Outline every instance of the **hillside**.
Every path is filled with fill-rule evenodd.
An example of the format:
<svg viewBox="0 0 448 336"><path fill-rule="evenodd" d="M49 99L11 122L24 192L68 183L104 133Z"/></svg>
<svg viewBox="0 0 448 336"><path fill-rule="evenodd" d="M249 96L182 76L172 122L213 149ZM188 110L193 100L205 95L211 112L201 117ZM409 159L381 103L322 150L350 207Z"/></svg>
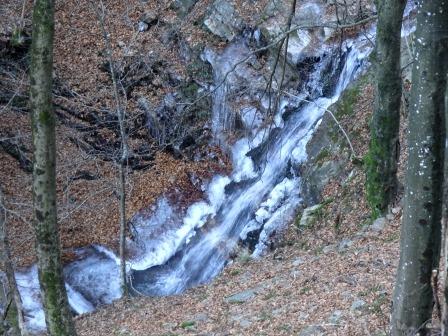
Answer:
<svg viewBox="0 0 448 336"><path fill-rule="evenodd" d="M226 236L210 250L223 260L224 270L208 283L188 278L181 289L201 284L176 295L147 297L131 282L134 297L113 301L85 293L75 274L66 275L68 283L92 303L95 312L75 316L78 335L156 336L193 335L387 335L392 292L399 255L400 226L402 211L402 187L389 216L372 221L366 199L363 159L367 153L373 99L373 72L370 59L374 7L370 1L348 1L342 9L323 0L301 1L292 22L309 27L293 34L287 51L275 41L286 29L291 1L272 0L250 1L193 0L112 2L70 1L57 2L54 70L54 105L57 118L57 155L58 211L64 266L89 259L86 246L101 246L108 250L100 257L111 262L118 249L118 161L120 144L110 71L101 22L110 41L127 116L126 125L130 150L127 165L128 260L148 257L155 269L167 270L190 251L182 246L209 239L229 212L225 206L246 206L233 221L263 222L251 231ZM8 0L0 10L0 101L0 186L5 196L14 265L25 274L35 262L34 237L31 221L31 142L27 79L29 35L22 46L13 45L12 32L20 20L22 1ZM407 106L403 108L400 134L401 152L398 177L402 186L406 155ZM163 240L187 227L185 218L196 218L199 223L170 252ZM229 182L217 192L221 202L215 200L210 186L217 176ZM340 31L321 22L350 23L361 20L366 22ZM26 2L23 21L25 34L30 34L31 4ZM165 200L175 215L158 218L160 200ZM142 244L137 235L146 224L154 243ZM157 264L158 251L151 251L158 241L168 259ZM285 181L294 188L275 198L278 188ZM95 288L113 286L117 280L114 276ZM256 259L252 254L262 242L266 248ZM309 120L299 114L314 103ZM408 96L410 69L403 71ZM403 47L402 64L408 64L409 52ZM103 269L98 266L98 279L104 280ZM264 190L254 188L265 178ZM156 281L151 272L141 278ZM280 133L293 124L291 133ZM204 263L214 258L204 254ZM286 162L274 166L279 157ZM268 227L274 217L277 226ZM131 277L142 270L130 270ZM79 280L95 283L96 278ZM293 153L303 145L303 153ZM282 145L291 151L284 155Z"/></svg>
<svg viewBox="0 0 448 336"><path fill-rule="evenodd" d="M391 215L372 223L365 199L365 179L363 166L347 161L348 143L330 116L326 114L321 124L308 145L309 160L303 170L311 173L305 177L304 184L324 178L319 206L305 222L299 214L275 240L275 249L262 258L252 259L244 248L236 253L232 262L211 284L188 290L185 294L176 296L122 300L91 315L80 317L76 322L81 335L101 335L105 333L113 335L300 335L388 335L391 300L399 254L399 244L401 213L401 194L397 199ZM368 122L373 102L370 70L347 90L337 104L330 107L349 136L358 157L366 155L369 136ZM401 156L398 176L402 182L405 155ZM406 126L404 122L399 135L403 144ZM326 166L339 167L327 170Z"/></svg>

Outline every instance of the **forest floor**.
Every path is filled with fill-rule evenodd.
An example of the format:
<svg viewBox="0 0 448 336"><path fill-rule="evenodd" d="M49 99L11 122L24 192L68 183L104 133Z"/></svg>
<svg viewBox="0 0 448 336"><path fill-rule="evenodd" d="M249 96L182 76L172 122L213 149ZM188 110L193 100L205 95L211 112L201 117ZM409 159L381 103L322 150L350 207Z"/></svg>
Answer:
<svg viewBox="0 0 448 336"><path fill-rule="evenodd" d="M278 249L255 261L243 252L210 284L191 289L182 295L158 298L146 298L142 297L121 300L94 313L77 319L77 327L80 335L126 335L130 336L149 335L309 335L387 335L392 291L399 253L399 237L400 211L382 228L378 226L364 226L358 220L359 209L347 215L352 217L352 227L340 228L345 232L338 234L323 221L317 222L314 227L299 233L293 222Z"/></svg>

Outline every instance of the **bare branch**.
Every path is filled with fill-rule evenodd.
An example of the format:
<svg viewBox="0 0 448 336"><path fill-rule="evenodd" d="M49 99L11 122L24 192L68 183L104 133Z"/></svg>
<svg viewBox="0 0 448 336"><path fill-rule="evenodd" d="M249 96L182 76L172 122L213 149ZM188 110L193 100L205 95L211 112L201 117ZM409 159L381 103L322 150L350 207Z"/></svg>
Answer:
<svg viewBox="0 0 448 336"><path fill-rule="evenodd" d="M333 112L328 109L322 107L318 105L315 101L311 101L297 96L285 91L281 91L284 93L288 95L301 101L310 103L314 104L319 108L330 114L330 115L343 134L346 139L351 151L351 157L355 158L357 157L352 144L348 136L348 135L342 126L338 121L335 116Z"/></svg>

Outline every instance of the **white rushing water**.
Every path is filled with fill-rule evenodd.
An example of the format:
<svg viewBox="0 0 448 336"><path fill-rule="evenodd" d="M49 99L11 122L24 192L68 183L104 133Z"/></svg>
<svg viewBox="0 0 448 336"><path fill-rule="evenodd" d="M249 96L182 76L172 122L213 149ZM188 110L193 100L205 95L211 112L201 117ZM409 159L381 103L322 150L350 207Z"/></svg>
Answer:
<svg viewBox="0 0 448 336"><path fill-rule="evenodd" d="M240 240L246 240L250 234L256 237L253 252L253 257L262 256L269 246L270 238L292 219L300 202L300 177L290 168L306 160L306 145L326 109L337 100L344 89L359 73L365 59L371 51L370 43L363 38L344 42L341 57L337 57L323 46L322 51L328 54L316 65L309 84L314 93L312 101L303 105L284 119L282 115L287 104L299 105L297 101L284 99L275 118L275 124L264 128L255 111L247 110L247 125L252 121L253 128L247 138L240 139L228 149L232 156L233 170L229 176L215 176L206 187L204 199L191 205L182 219L167 199L161 198L154 207L154 214L148 219L142 219L134 223L137 239L133 244L134 255L127 263L127 269L132 278L132 285L139 292L150 295L166 295L178 293L192 286L208 282L222 270ZM80 314L93 311L97 306L110 303L121 296L119 281L119 258L112 252L100 245L78 250L80 259L66 266L64 271L70 304L74 312ZM34 330L42 330L45 326L39 291L36 266L16 275L29 326ZM247 53L247 49L235 44L229 46L222 55L213 55L213 63L218 82L239 58L235 56ZM226 100L227 85L223 85L214 96L213 127L217 137L228 127ZM325 81L323 68L329 61L334 69L340 69L330 95L323 96L320 86Z"/></svg>

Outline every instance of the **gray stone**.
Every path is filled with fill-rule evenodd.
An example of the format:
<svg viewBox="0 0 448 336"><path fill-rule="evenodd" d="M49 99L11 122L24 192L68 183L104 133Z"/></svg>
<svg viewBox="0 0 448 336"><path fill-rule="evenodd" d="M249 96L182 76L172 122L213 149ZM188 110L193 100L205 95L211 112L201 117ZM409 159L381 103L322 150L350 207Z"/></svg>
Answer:
<svg viewBox="0 0 448 336"><path fill-rule="evenodd" d="M141 16L139 20L140 22L144 22L150 26L156 24L158 21L158 16L156 12L149 11L147 12L146 12Z"/></svg>
<svg viewBox="0 0 448 336"><path fill-rule="evenodd" d="M250 327L252 325L252 321L251 321L244 316L238 315L230 317L232 318L230 319L235 322L241 327L245 329Z"/></svg>
<svg viewBox="0 0 448 336"><path fill-rule="evenodd" d="M184 16L190 11L197 2L199 0L175 0L173 4L174 9L176 9L179 16L183 17Z"/></svg>
<svg viewBox="0 0 448 336"><path fill-rule="evenodd" d="M245 291L237 293L225 298L225 301L228 303L243 303L248 301L252 299L256 296L256 294L255 290L251 289Z"/></svg>
<svg viewBox="0 0 448 336"><path fill-rule="evenodd" d="M325 331L326 330L322 327L317 325L314 325L306 327L299 332L298 336L323 336Z"/></svg>
<svg viewBox="0 0 448 336"><path fill-rule="evenodd" d="M300 5L300 9L296 11L296 14L292 22L297 25L316 25L322 22L323 8L316 3L311 2L307 3L306 2Z"/></svg>
<svg viewBox="0 0 448 336"><path fill-rule="evenodd" d="M328 319L328 322L331 324L338 324L340 321L342 317L342 312L341 310L337 310L333 312Z"/></svg>
<svg viewBox="0 0 448 336"><path fill-rule="evenodd" d="M281 0L270 0L266 7L264 14L264 22L260 25L262 33L268 42L272 42L283 34L283 29L286 25L288 16L283 14L290 11L289 3ZM310 52L310 47L313 41L326 38L327 33L322 29L314 29L312 30L303 29L293 32L289 35L288 56L290 62L296 64L302 59L304 55ZM305 26L314 25L322 22L324 11L323 7L317 3L299 3L296 10L296 14L292 21L293 26Z"/></svg>
<svg viewBox="0 0 448 336"><path fill-rule="evenodd" d="M177 323L167 322L168 323L164 323L163 322L162 327L167 330L172 330L176 328L177 327Z"/></svg>
<svg viewBox="0 0 448 336"><path fill-rule="evenodd" d="M214 34L228 41L232 41L238 32L242 27L242 20L236 15L235 9L233 5L227 1L221 0L216 0L211 7L208 15L203 24Z"/></svg>
<svg viewBox="0 0 448 336"><path fill-rule="evenodd" d="M293 64L297 64L302 57L302 53L312 40L312 35L306 31L300 31L290 34L288 46L288 51L287 55Z"/></svg>
<svg viewBox="0 0 448 336"><path fill-rule="evenodd" d="M353 241L349 239L344 239L339 243L338 250L340 252L344 252L350 248L353 244Z"/></svg>
<svg viewBox="0 0 448 336"><path fill-rule="evenodd" d="M365 307L366 303L365 301L360 299L356 299L352 304L350 309L353 311L359 311L363 309Z"/></svg>
<svg viewBox="0 0 448 336"><path fill-rule="evenodd" d="M296 258L292 263L292 265L296 267L301 265L306 262L304 260L304 259L300 257Z"/></svg>
<svg viewBox="0 0 448 336"><path fill-rule="evenodd" d="M294 279L298 278L302 273L302 272L295 270L294 270L290 272L290 276Z"/></svg>
<svg viewBox="0 0 448 336"><path fill-rule="evenodd" d="M246 319L241 319L239 322L240 326L243 328L247 328L251 326L252 324L252 322Z"/></svg>
<svg viewBox="0 0 448 336"><path fill-rule="evenodd" d="M397 214L401 211L401 207L396 207L392 208L391 212L393 213L391 214Z"/></svg>
<svg viewBox="0 0 448 336"><path fill-rule="evenodd" d="M205 313L200 313L198 314L194 317L194 319L195 321L200 322L204 322L208 320L208 315Z"/></svg>
<svg viewBox="0 0 448 336"><path fill-rule="evenodd" d="M164 105L168 108L174 109L176 106L176 100L173 94L172 93L168 93L164 98L163 101Z"/></svg>
<svg viewBox="0 0 448 336"><path fill-rule="evenodd" d="M320 192L323 188L330 180L332 178L340 173L343 165L342 162L330 160L331 161L325 161L321 163L319 162L313 162L310 168L311 175L307 177L308 183L312 185L314 189Z"/></svg>
<svg viewBox="0 0 448 336"><path fill-rule="evenodd" d="M300 220L299 227L302 228L308 228L312 226L315 222L317 218L317 214L319 213L319 210L321 210L322 206L321 204L318 204L304 209Z"/></svg>
<svg viewBox="0 0 448 336"><path fill-rule="evenodd" d="M345 300L351 300L353 296L353 292L349 290L348 290L346 291L345 291L341 293L341 297Z"/></svg>
<svg viewBox="0 0 448 336"><path fill-rule="evenodd" d="M270 0L266 7L264 11L265 16L268 17L278 16L280 14L285 12L289 10L285 1L281 0Z"/></svg>
<svg viewBox="0 0 448 336"><path fill-rule="evenodd" d="M328 245L324 247L322 251L325 254L327 254L331 252L335 251L335 246L333 245Z"/></svg>
<svg viewBox="0 0 448 336"><path fill-rule="evenodd" d="M148 30L149 29L149 25L145 22L143 21L139 21L138 24L138 31L140 32L144 32Z"/></svg>
<svg viewBox="0 0 448 336"><path fill-rule="evenodd" d="M377 232L378 232L382 231L385 227L387 223L387 219L383 217L379 217L381 218L377 218L372 224L370 228L374 231Z"/></svg>

